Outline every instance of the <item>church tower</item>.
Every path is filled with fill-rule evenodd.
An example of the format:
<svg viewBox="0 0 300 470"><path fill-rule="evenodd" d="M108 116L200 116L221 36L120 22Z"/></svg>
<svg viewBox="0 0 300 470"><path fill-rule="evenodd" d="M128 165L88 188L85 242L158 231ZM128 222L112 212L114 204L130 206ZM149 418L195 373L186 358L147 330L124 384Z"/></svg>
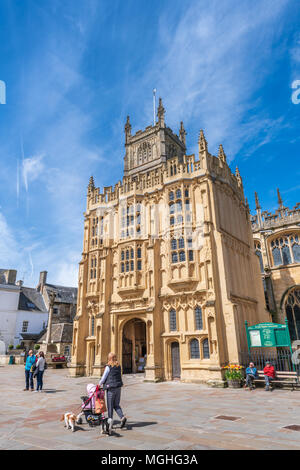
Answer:
<svg viewBox="0 0 300 470"><path fill-rule="evenodd" d="M99 377L103 371L110 351L116 351L124 373L144 371L146 380L157 381L179 378L183 381L223 383L223 365L229 362L239 362L243 353L247 350L245 320L252 324L270 320L265 309L263 287L260 279L258 259L255 255L249 215L249 205L245 199L242 178L238 169L232 174L222 144L218 150L218 156L211 155L203 130L199 134L197 155L186 155L186 132L181 121L178 136L165 124L165 110L160 98L155 124L133 134L129 117L125 125L124 178L113 187L97 188L92 177L88 185L87 204L84 221L84 242L82 258L79 267L79 282L77 312L74 324L71 376L88 375Z"/></svg>

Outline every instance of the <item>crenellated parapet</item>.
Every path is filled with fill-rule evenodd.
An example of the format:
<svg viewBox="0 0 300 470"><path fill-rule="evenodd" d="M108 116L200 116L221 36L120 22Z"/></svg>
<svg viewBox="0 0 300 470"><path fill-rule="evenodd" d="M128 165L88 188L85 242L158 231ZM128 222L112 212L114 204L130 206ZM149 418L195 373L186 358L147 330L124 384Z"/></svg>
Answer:
<svg viewBox="0 0 300 470"><path fill-rule="evenodd" d="M283 201L280 194L279 189L277 189L278 201L278 208L275 212L261 211L261 207L259 201L257 193L255 193L256 207L256 214L251 216L251 223L253 232L261 230L270 230L291 225L300 223L300 202L295 205L292 209L284 206Z"/></svg>
<svg viewBox="0 0 300 470"><path fill-rule="evenodd" d="M124 174L123 180L118 182L115 186L104 187L102 193L94 184L94 180L90 181L88 188L88 208L101 204L107 204L112 205L119 202L119 200L132 194L141 194L162 189L164 185L171 183L173 179L183 178L187 180L209 175L214 180L218 180L223 183L227 183L242 202L245 203L242 179L238 169L233 173L227 163L227 159L221 144L219 148L219 152L217 157L209 153L203 131L201 131L199 138L199 156L197 161L194 154L190 155L182 154L170 156L165 161L161 161L159 165L153 168L151 167L146 171L141 171L131 174ZM141 133L146 134L149 130L150 135L155 126L148 126L144 132L138 131L133 137L128 136L129 142L134 142ZM181 122L181 138L185 140L185 131Z"/></svg>

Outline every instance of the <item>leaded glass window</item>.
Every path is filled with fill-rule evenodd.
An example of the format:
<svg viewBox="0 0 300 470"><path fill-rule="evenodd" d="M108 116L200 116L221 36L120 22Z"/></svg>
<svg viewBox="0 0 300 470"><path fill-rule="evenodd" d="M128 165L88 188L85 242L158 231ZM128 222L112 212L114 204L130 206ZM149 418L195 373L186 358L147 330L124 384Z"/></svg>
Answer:
<svg viewBox="0 0 300 470"><path fill-rule="evenodd" d="M202 330L203 328L203 324L202 311L201 307L197 306L195 309L195 326L196 330Z"/></svg>
<svg viewBox="0 0 300 470"><path fill-rule="evenodd" d="M271 241L271 248L273 259L274 266L287 265L300 262L300 247L299 238L298 234L288 234L276 239Z"/></svg>
<svg viewBox="0 0 300 470"><path fill-rule="evenodd" d="M177 329L176 315L176 311L173 309L171 309L169 313L169 321L170 331L176 331Z"/></svg>
<svg viewBox="0 0 300 470"><path fill-rule="evenodd" d="M288 323L290 335L292 341L299 340L300 338L300 288L294 288L289 294L286 301L285 307Z"/></svg>
<svg viewBox="0 0 300 470"><path fill-rule="evenodd" d="M208 359L210 358L209 343L207 338L203 340L202 345L203 357L204 359Z"/></svg>
<svg viewBox="0 0 300 470"><path fill-rule="evenodd" d="M199 341L196 339L192 339L190 342L190 358L193 359L198 359L200 358L200 354Z"/></svg>

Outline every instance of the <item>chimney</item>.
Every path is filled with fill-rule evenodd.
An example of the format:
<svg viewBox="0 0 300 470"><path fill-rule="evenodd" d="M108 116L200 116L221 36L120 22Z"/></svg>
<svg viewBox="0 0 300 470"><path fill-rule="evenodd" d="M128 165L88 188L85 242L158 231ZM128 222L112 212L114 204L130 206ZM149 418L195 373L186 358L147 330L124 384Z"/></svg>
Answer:
<svg viewBox="0 0 300 470"><path fill-rule="evenodd" d="M19 280L16 282L16 286L17 285L21 287L23 286L23 280Z"/></svg>
<svg viewBox="0 0 300 470"><path fill-rule="evenodd" d="M41 273L40 271L39 283L37 289L40 293L41 292L43 287L46 283L47 277L47 271L42 271Z"/></svg>
<svg viewBox="0 0 300 470"><path fill-rule="evenodd" d="M6 274L7 284L12 284L14 285L16 281L17 271L15 270L7 270Z"/></svg>

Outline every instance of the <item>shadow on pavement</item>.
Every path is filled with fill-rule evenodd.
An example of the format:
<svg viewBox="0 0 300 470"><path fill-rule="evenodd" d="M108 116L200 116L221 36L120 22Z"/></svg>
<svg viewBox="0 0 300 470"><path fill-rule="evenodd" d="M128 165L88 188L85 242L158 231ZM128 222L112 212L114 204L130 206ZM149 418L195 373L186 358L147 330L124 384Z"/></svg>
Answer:
<svg viewBox="0 0 300 470"><path fill-rule="evenodd" d="M155 422L144 422L128 423L128 421L123 429L131 430L132 428L139 427L144 427L154 425L159 423ZM115 424L120 424L120 422L116 421Z"/></svg>

